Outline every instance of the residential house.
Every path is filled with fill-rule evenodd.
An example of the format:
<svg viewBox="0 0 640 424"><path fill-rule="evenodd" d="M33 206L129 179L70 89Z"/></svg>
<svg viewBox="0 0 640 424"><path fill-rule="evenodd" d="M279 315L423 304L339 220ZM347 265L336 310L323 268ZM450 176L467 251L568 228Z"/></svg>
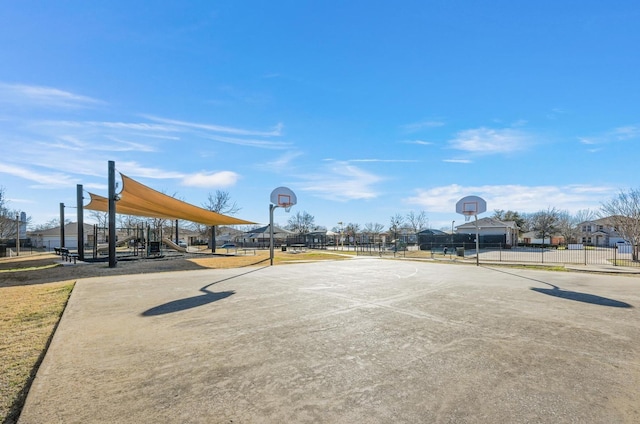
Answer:
<svg viewBox="0 0 640 424"><path fill-rule="evenodd" d="M506 245L512 246L517 244L519 229L515 221L502 221L489 217L477 219L478 234L482 241L482 238L492 239L495 237ZM476 234L476 222L474 217L464 224L455 227L455 233L460 234Z"/></svg>
<svg viewBox="0 0 640 424"><path fill-rule="evenodd" d="M39 248L45 248L51 252L56 247L60 247L63 245L61 241L60 226L45 230L33 231L26 233L31 240L32 246ZM78 249L78 224L74 222L75 223L69 223L64 226L64 246L70 249ZM84 245L93 245L94 237L94 225L86 224L83 225L84 239Z"/></svg>
<svg viewBox="0 0 640 424"><path fill-rule="evenodd" d="M520 238L521 242L526 245L551 245L556 246L565 244L565 240L562 235L554 234L546 234L544 240L540 237L538 232L534 231L528 231L530 232L523 233Z"/></svg>
<svg viewBox="0 0 640 424"><path fill-rule="evenodd" d="M577 227L578 241L585 245L609 247L613 247L620 243L624 243L625 241L618 233L615 228L610 222L610 218L603 218L582 222Z"/></svg>

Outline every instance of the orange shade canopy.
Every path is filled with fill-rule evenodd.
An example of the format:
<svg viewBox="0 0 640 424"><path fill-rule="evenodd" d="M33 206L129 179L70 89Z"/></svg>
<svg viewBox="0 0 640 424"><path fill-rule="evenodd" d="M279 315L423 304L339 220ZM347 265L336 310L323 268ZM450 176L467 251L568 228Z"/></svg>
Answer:
<svg viewBox="0 0 640 424"><path fill-rule="evenodd" d="M206 225L223 225L254 224L254 222L244 220L210 211L190 204L161 193L142 184L120 173L123 183L123 188L116 203L116 213L121 214L156 218L181 219ZM91 200L85 209L108 212L108 198L90 193Z"/></svg>

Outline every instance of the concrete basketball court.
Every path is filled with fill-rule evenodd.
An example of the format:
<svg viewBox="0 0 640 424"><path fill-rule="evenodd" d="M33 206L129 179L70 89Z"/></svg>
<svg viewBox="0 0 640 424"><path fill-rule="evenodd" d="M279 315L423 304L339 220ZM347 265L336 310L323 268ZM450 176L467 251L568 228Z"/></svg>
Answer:
<svg viewBox="0 0 640 424"><path fill-rule="evenodd" d="M20 423L527 423L640 423L640 279L636 277L538 271L377 259L356 259L272 267L191 271L86 279L78 282L27 399Z"/></svg>

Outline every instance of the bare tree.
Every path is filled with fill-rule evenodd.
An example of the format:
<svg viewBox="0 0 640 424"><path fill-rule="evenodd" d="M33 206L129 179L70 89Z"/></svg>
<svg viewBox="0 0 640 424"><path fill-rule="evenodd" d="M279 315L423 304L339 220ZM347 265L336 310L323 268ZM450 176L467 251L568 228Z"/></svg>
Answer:
<svg viewBox="0 0 640 424"><path fill-rule="evenodd" d="M98 227L102 228L106 228L108 225L108 213L99 211L91 210L90 213L91 218L96 221Z"/></svg>
<svg viewBox="0 0 640 424"><path fill-rule="evenodd" d="M16 217L20 215L20 211L9 209L9 203L6 197L4 187L0 186L0 239L15 238L17 234L18 228L16 224ZM30 222L31 218L27 217L27 222Z"/></svg>
<svg viewBox="0 0 640 424"><path fill-rule="evenodd" d="M421 211L420 213L416 213L412 211L406 215L407 224L410 226L412 232L415 234L422 230L426 228L428 224L428 218L425 212Z"/></svg>
<svg viewBox="0 0 640 424"><path fill-rule="evenodd" d="M640 189L631 189L627 192L621 191L619 195L608 202L602 204L601 209L601 215L607 218L610 224L623 239L632 244L633 248L632 256L634 261L638 261L638 252L640 241Z"/></svg>
<svg viewBox="0 0 640 424"><path fill-rule="evenodd" d="M543 246L546 236L550 236L558 231L559 216L560 212L554 208L548 208L545 212L545 210L537 212L532 215L530 223L531 225L531 229L536 232L537 236L541 237Z"/></svg>
<svg viewBox="0 0 640 424"><path fill-rule="evenodd" d="M367 233L374 244L376 241L376 239L382 231L384 227L384 225L379 223L369 223L365 224L365 233Z"/></svg>
<svg viewBox="0 0 640 424"><path fill-rule="evenodd" d="M208 193L207 201L202 206L207 210L221 214L228 215L233 215L242 209L233 201L229 192L221 190L216 190L215 193ZM211 248L215 242L215 237L212 237L211 228L216 228L216 235L221 231L215 227L211 227L204 225L194 223L194 229L204 236L211 240Z"/></svg>
<svg viewBox="0 0 640 424"><path fill-rule="evenodd" d="M575 219L567 210L558 212L557 231L564 239L566 244L575 243L577 238L577 229Z"/></svg>
<svg viewBox="0 0 640 424"><path fill-rule="evenodd" d="M289 219L286 228L289 230L299 234L305 234L315 229L315 223L314 225L315 218L311 215L305 211L302 212L298 211Z"/></svg>
<svg viewBox="0 0 640 424"><path fill-rule="evenodd" d="M580 224L580 223L592 221L598 218L597 214L596 212L589 209L583 209L577 211L574 216L574 220L576 225Z"/></svg>
<svg viewBox="0 0 640 424"><path fill-rule="evenodd" d="M208 194L207 201L202 205L206 209L218 213L228 215L233 215L242 209L232 200L229 192L220 190L216 190L215 194L211 193Z"/></svg>
<svg viewBox="0 0 640 424"><path fill-rule="evenodd" d="M131 234L132 229L137 228L139 225L144 223L144 220L139 217L130 215L118 215L117 220L118 218L118 223L120 227L126 229L127 235Z"/></svg>
<svg viewBox="0 0 640 424"><path fill-rule="evenodd" d="M396 214L390 218L390 223L389 230L392 232L393 236L393 240L396 240L398 236L398 233L401 229L404 224L404 219L402 215L398 214Z"/></svg>
<svg viewBox="0 0 640 424"><path fill-rule="evenodd" d="M347 239L350 243L351 241L355 242L357 241L357 237L360 232L360 225L356 223L348 223L345 227L344 231L347 237Z"/></svg>

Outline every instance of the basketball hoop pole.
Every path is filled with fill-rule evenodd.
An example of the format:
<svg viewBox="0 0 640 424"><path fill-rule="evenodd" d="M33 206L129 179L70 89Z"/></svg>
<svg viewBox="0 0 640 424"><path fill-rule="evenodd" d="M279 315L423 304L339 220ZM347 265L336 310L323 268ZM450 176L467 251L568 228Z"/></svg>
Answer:
<svg viewBox="0 0 640 424"><path fill-rule="evenodd" d="M476 265L479 266L479 233L478 222L477 213L475 216L476 240Z"/></svg>
<svg viewBox="0 0 640 424"><path fill-rule="evenodd" d="M479 266L479 231L477 214L486 212L486 201L478 196L466 196L458 201L456 204L456 212L465 216L465 221L468 221L472 214L475 218L476 252L476 265Z"/></svg>
<svg viewBox="0 0 640 424"><path fill-rule="evenodd" d="M273 264L274 252L274 241L273 220L273 210L279 206L271 204L269 205L270 221L269 227L270 233L270 266L274 265Z"/></svg>
<svg viewBox="0 0 640 424"><path fill-rule="evenodd" d="M270 265L273 266L274 252L274 241L273 218L273 211L278 207L284 207L286 212L290 211L291 207L297 203L297 198L294 192L287 187L278 187L272 191L270 196L271 202L269 206L269 222L270 244Z"/></svg>

